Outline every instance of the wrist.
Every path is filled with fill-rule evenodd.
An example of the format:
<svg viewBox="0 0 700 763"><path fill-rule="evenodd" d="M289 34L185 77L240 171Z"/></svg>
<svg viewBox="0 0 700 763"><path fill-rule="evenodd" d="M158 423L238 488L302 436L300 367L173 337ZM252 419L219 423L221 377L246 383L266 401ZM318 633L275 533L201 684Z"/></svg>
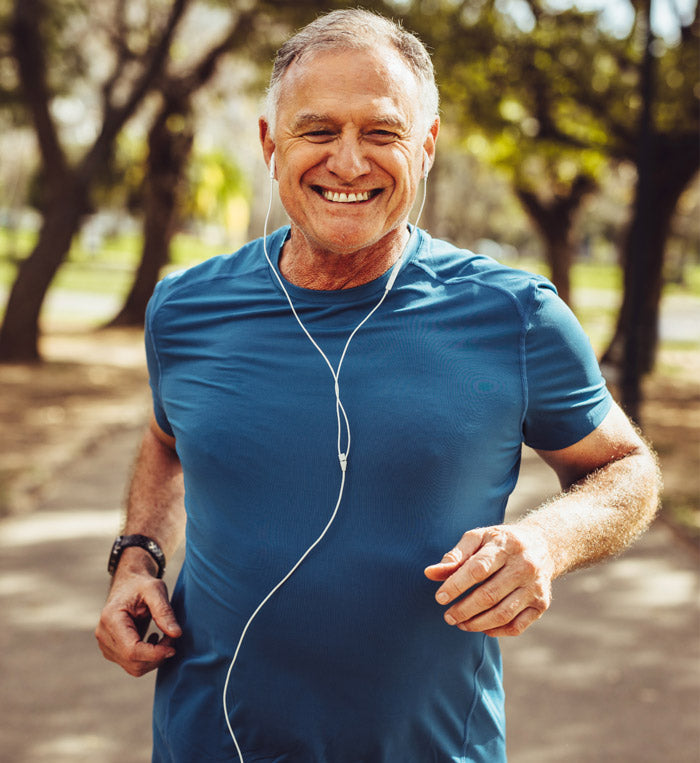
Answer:
<svg viewBox="0 0 700 763"><path fill-rule="evenodd" d="M524 548L528 549L528 554L541 570L552 580L561 574L553 545L551 536L546 529L537 522L533 522L529 516L512 526L519 537Z"/></svg>
<svg viewBox="0 0 700 763"><path fill-rule="evenodd" d="M148 552L142 548L135 546L125 548L117 567L114 572L113 577L116 577L121 574L134 575L147 575L150 577L160 577L158 565Z"/></svg>

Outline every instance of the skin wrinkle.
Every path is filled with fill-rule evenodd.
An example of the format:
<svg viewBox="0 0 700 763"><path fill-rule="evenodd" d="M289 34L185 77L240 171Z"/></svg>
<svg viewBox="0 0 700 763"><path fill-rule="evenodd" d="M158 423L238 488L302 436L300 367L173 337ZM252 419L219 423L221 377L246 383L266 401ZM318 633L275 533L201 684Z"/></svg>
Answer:
<svg viewBox="0 0 700 763"><path fill-rule="evenodd" d="M260 119L260 133L266 160L275 152L275 168L281 200L291 220L291 235L280 256L280 270L288 281L305 288L329 290L354 287L383 275L397 260L408 239L407 221L422 174L425 153L431 162L440 121L436 120L426 138L415 127L418 120L418 82L396 51L386 46L369 52L360 59L350 51L320 52L301 63L294 62L283 75L284 93L280 100L276 136L271 133L267 121ZM360 204L331 203L317 192L318 187L346 193L374 190L372 198ZM401 128L392 133L390 126Z"/></svg>

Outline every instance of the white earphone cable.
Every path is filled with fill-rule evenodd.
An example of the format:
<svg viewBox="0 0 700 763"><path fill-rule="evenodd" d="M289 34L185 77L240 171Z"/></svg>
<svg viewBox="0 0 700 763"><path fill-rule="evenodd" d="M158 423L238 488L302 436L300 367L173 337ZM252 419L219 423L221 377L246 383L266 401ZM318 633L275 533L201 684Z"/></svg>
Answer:
<svg viewBox="0 0 700 763"><path fill-rule="evenodd" d="M340 397L339 374L351 342L362 326L370 319L383 303L394 284L417 229L426 199L427 187L427 172L424 172L424 183L423 196L416 220L403 251L393 267L383 293L379 301L350 334L345 344L336 369L332 364L299 317L291 298L277 269L273 264L267 250L267 228L272 208L273 198L274 176L271 171L269 201L263 229L263 252L270 268L287 299L293 315L302 330L328 366L334 381L334 391L336 402L337 432L337 453L341 470L341 480L336 504L326 525L318 536L283 577L260 602L248 619L242 631L227 671L222 698L224 715L228 730L236 749L240 763L244 763L243 756L229 718L227 695L232 672L248 629L260 611L272 597L290 578L325 536L336 518L342 499L345 486L347 462L350 449L351 437L349 421ZM343 421L345 426L346 440L345 450L342 449L342 441Z"/></svg>

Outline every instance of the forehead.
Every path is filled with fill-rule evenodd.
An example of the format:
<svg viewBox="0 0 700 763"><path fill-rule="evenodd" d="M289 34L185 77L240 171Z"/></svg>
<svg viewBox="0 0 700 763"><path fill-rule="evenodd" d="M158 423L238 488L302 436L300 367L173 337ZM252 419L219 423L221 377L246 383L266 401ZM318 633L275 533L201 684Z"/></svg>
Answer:
<svg viewBox="0 0 700 763"><path fill-rule="evenodd" d="M388 45L380 48L324 50L305 56L291 64L281 80L281 92L277 112L278 121L288 123L301 113L326 114L339 117L347 111L360 112L366 116L399 118L404 121L414 122L419 109L420 97L418 80L399 53Z"/></svg>

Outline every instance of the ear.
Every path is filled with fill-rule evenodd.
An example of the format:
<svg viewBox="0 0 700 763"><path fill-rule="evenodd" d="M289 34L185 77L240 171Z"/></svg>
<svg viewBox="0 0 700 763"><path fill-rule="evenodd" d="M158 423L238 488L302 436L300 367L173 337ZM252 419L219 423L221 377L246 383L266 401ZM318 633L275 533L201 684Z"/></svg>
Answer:
<svg viewBox="0 0 700 763"><path fill-rule="evenodd" d="M423 177L427 176L434 163L436 147L436 143L439 131L440 123L440 119L436 116L429 130L427 137L423 144L424 159L423 162Z"/></svg>
<svg viewBox="0 0 700 763"><path fill-rule="evenodd" d="M271 159L275 151L275 144L272 138L268 123L262 116L259 120L259 136L262 148L264 159L271 173L275 171L273 166L271 166Z"/></svg>

